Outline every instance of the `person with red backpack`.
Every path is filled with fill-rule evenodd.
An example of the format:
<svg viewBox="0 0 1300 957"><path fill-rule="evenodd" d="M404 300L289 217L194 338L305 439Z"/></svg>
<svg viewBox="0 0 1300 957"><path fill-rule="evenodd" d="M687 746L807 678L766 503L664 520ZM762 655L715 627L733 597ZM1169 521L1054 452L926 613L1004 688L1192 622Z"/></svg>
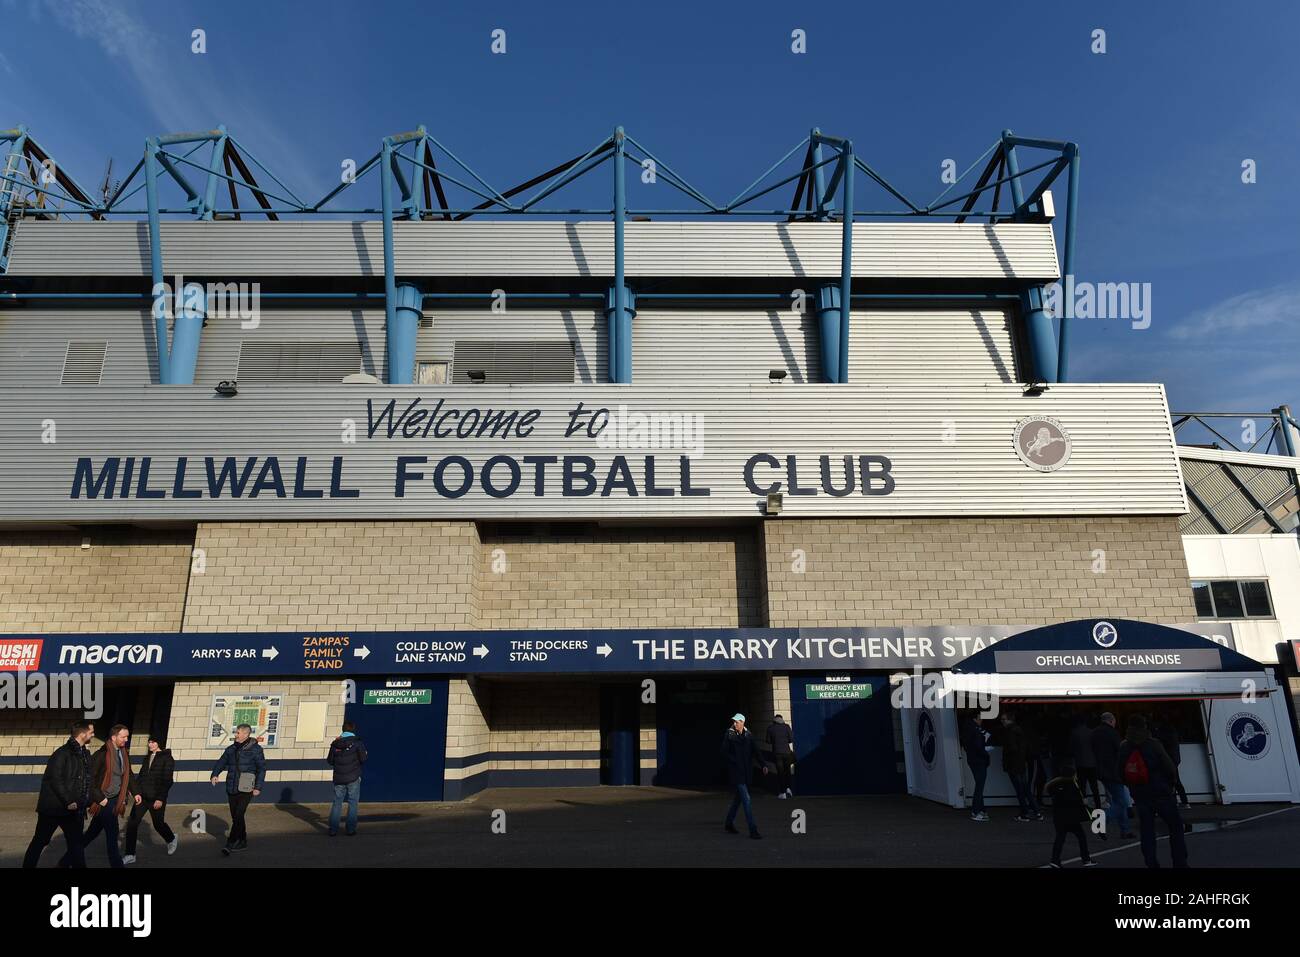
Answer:
<svg viewBox="0 0 1300 957"><path fill-rule="evenodd" d="M1138 813L1141 848L1147 868L1158 868L1155 819L1158 815L1168 827L1173 867L1188 867L1183 825L1174 794L1174 783L1177 779L1177 768L1159 741L1152 737L1146 719L1136 714L1129 721L1125 742L1120 748L1118 759L1123 782L1133 796Z"/></svg>

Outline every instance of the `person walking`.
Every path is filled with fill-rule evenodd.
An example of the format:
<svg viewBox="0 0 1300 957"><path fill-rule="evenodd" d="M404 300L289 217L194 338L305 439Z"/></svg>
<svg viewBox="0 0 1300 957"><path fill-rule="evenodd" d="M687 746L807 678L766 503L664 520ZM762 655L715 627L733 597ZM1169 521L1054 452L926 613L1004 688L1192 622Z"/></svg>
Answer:
<svg viewBox="0 0 1300 957"><path fill-rule="evenodd" d="M1108 828L1100 833L1102 840L1107 840L1109 830L1118 829L1121 839L1130 839L1134 838L1129 821L1129 794L1121 778L1119 756L1122 740L1116 728L1116 719L1112 712L1104 712L1100 717L1100 723L1092 732L1092 746L1100 780L1108 795L1107 818Z"/></svg>
<svg viewBox="0 0 1300 957"><path fill-rule="evenodd" d="M1075 767L1069 763L1062 763L1060 773L1046 783L1045 791L1052 803L1052 811L1055 835L1050 866L1056 869L1062 868L1061 857L1067 836L1074 834L1078 843L1083 867L1096 866L1089 853L1085 830L1085 826L1090 823L1091 817L1078 781Z"/></svg>
<svg viewBox="0 0 1300 957"><path fill-rule="evenodd" d="M778 797L784 799L792 797L792 774L795 755L792 728L784 722L782 715L777 714L767 729L766 736L769 749L772 753L777 775Z"/></svg>
<svg viewBox="0 0 1300 957"><path fill-rule="evenodd" d="M1090 784L1093 797L1093 807L1099 809L1102 805L1099 788L1099 779L1097 771L1096 759L1092 744L1092 730L1088 727L1086 715L1081 714L1074 716L1070 733L1070 750L1073 766L1075 767L1080 790L1085 792Z"/></svg>
<svg viewBox="0 0 1300 957"><path fill-rule="evenodd" d="M178 846L178 837L165 821L166 806L168 794L173 784L175 763L170 750L166 749L157 735L150 735L147 741L147 753L136 776L136 789L140 799L131 810L126 831L124 864L135 864L139 828L145 815L149 815L155 831L166 844L168 856L174 854Z"/></svg>
<svg viewBox="0 0 1300 957"><path fill-rule="evenodd" d="M1181 779L1180 767L1181 763L1181 742L1176 726L1170 717L1166 715L1161 720L1155 735L1170 758L1175 768L1175 772L1173 784L1182 808L1191 808L1187 793Z"/></svg>
<svg viewBox="0 0 1300 957"><path fill-rule="evenodd" d="M1173 783L1177 775L1176 767L1160 742L1151 736L1146 719L1134 715L1129 722L1125 740L1119 751L1119 759L1124 781L1132 793L1137 809L1142 852L1147 867L1154 869L1160 866L1157 856L1155 819L1158 815L1168 827L1172 862L1175 868L1187 868L1187 851L1182 820L1175 802Z"/></svg>
<svg viewBox="0 0 1300 957"><path fill-rule="evenodd" d="M738 713L732 716L732 725L725 734L722 745L722 756L725 764L729 782L734 791L734 796L724 822L724 830L728 833L738 833L734 823L737 811L743 806L751 840L761 838L753 816L751 795L749 789L756 752L756 743L754 737L745 727L745 715ZM762 772L765 776L769 772L764 764Z"/></svg>
<svg viewBox="0 0 1300 957"><path fill-rule="evenodd" d="M125 864L119 846L120 820L130 803L140 804L140 797L132 794L133 780L128 749L130 733L125 725L118 724L112 727L104 745L92 755L90 765L90 805L91 821L82 838L81 844L83 848L90 846L100 833L104 833L110 868L123 868ZM69 850L59 866L71 866L73 860Z"/></svg>
<svg viewBox="0 0 1300 957"><path fill-rule="evenodd" d="M960 733L960 739L975 786L971 808L971 820L978 822L989 822L989 817L985 809L984 792L990 760L989 733L984 730L975 714L970 714L963 720Z"/></svg>
<svg viewBox="0 0 1300 957"><path fill-rule="evenodd" d="M43 851L49 844L56 830L62 830L67 844L66 858L70 867L85 868L82 823L83 817L90 803L90 754L86 746L93 734L93 724L79 721L72 726L69 739L50 756L43 774L36 808L37 822L35 832L23 858L22 868L35 868Z"/></svg>
<svg viewBox="0 0 1300 957"><path fill-rule="evenodd" d="M1015 820L1019 822L1042 821L1043 817L1033 796L1029 778L1032 756L1030 752L1031 744L1028 735L1009 712L1005 712L1000 716L1003 729L1002 752L1002 766L1012 783L1019 807L1019 812Z"/></svg>
<svg viewBox="0 0 1300 957"><path fill-rule="evenodd" d="M355 733L355 724L350 721L344 721L340 736L331 743L326 762L333 768L333 781L334 795L329 818L329 837L337 836L343 801L347 801L349 807L346 828L347 836L356 835L362 771L362 767L368 756L364 743Z"/></svg>
<svg viewBox="0 0 1300 957"><path fill-rule="evenodd" d="M258 742L251 737L251 726L242 723L236 728L235 739L222 753L211 773L211 785L217 785L223 772L226 776L226 789L231 816L231 828L221 852L225 856L247 848L246 811L252 800L260 795L265 779L265 759L263 750Z"/></svg>

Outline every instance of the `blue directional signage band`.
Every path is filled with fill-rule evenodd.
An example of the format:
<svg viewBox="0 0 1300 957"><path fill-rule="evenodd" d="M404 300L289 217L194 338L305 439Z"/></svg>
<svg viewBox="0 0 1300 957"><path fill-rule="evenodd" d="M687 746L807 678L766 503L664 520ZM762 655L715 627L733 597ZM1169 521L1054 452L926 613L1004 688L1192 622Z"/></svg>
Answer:
<svg viewBox="0 0 1300 957"><path fill-rule="evenodd" d="M0 635L0 672L22 670L49 673L99 673L108 676L283 676L320 677L401 674L625 673L711 671L841 671L948 667L1030 626L992 625L910 628L583 629L465 631L170 633L42 634Z"/></svg>

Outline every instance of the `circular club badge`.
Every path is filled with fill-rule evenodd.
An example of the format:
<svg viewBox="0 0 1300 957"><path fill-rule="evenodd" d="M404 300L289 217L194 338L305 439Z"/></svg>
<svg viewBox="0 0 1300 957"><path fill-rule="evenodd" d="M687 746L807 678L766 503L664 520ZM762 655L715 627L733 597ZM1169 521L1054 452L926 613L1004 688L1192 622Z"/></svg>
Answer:
<svg viewBox="0 0 1300 957"><path fill-rule="evenodd" d="M1034 416L1017 422L1013 440L1018 457L1029 467L1042 472L1056 471L1065 465L1070 457L1072 445L1069 435L1055 418L1044 416Z"/></svg>
<svg viewBox="0 0 1300 957"><path fill-rule="evenodd" d="M1265 756L1270 750L1272 737L1266 724L1255 714L1248 712L1241 712L1231 716L1227 723L1227 737L1233 748L1239 755L1248 760L1257 760Z"/></svg>
<svg viewBox="0 0 1300 957"><path fill-rule="evenodd" d="M1092 637L1096 644L1103 648L1109 648L1114 646L1118 639L1118 633L1116 627L1111 623L1107 621L1099 621L1094 626L1092 630Z"/></svg>
<svg viewBox="0 0 1300 957"><path fill-rule="evenodd" d="M922 711L919 716L917 726L917 731L920 755L927 769L933 769L937 752L937 736L932 718L927 711Z"/></svg>

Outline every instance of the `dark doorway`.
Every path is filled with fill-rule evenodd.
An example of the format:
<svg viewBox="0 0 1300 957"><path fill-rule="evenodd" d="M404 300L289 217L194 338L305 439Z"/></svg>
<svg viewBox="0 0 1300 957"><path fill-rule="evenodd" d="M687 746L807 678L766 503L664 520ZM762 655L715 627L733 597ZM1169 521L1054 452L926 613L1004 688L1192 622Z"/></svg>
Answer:
<svg viewBox="0 0 1300 957"><path fill-rule="evenodd" d="M631 683L601 684L600 693L601 752L600 781L602 785L629 786L639 784L639 686Z"/></svg>
<svg viewBox="0 0 1300 957"><path fill-rule="evenodd" d="M657 693L659 723L657 733L658 772L654 784L666 786L721 786L727 782L721 756L722 741L733 713L743 711L738 679L728 676L709 676L686 679L667 679L659 681Z"/></svg>
<svg viewBox="0 0 1300 957"><path fill-rule="evenodd" d="M792 675L790 680L792 717L796 754L793 788L796 793L815 795L902 793L905 789L905 775L899 772L887 675L849 673L836 675Z"/></svg>
<svg viewBox="0 0 1300 957"><path fill-rule="evenodd" d="M355 723L357 733L364 741L369 755L363 770L362 801L392 802L407 801L441 801L443 796L448 698L448 682L446 678L410 679L409 687L389 688L384 680L356 681L356 701L347 705L344 718Z"/></svg>

